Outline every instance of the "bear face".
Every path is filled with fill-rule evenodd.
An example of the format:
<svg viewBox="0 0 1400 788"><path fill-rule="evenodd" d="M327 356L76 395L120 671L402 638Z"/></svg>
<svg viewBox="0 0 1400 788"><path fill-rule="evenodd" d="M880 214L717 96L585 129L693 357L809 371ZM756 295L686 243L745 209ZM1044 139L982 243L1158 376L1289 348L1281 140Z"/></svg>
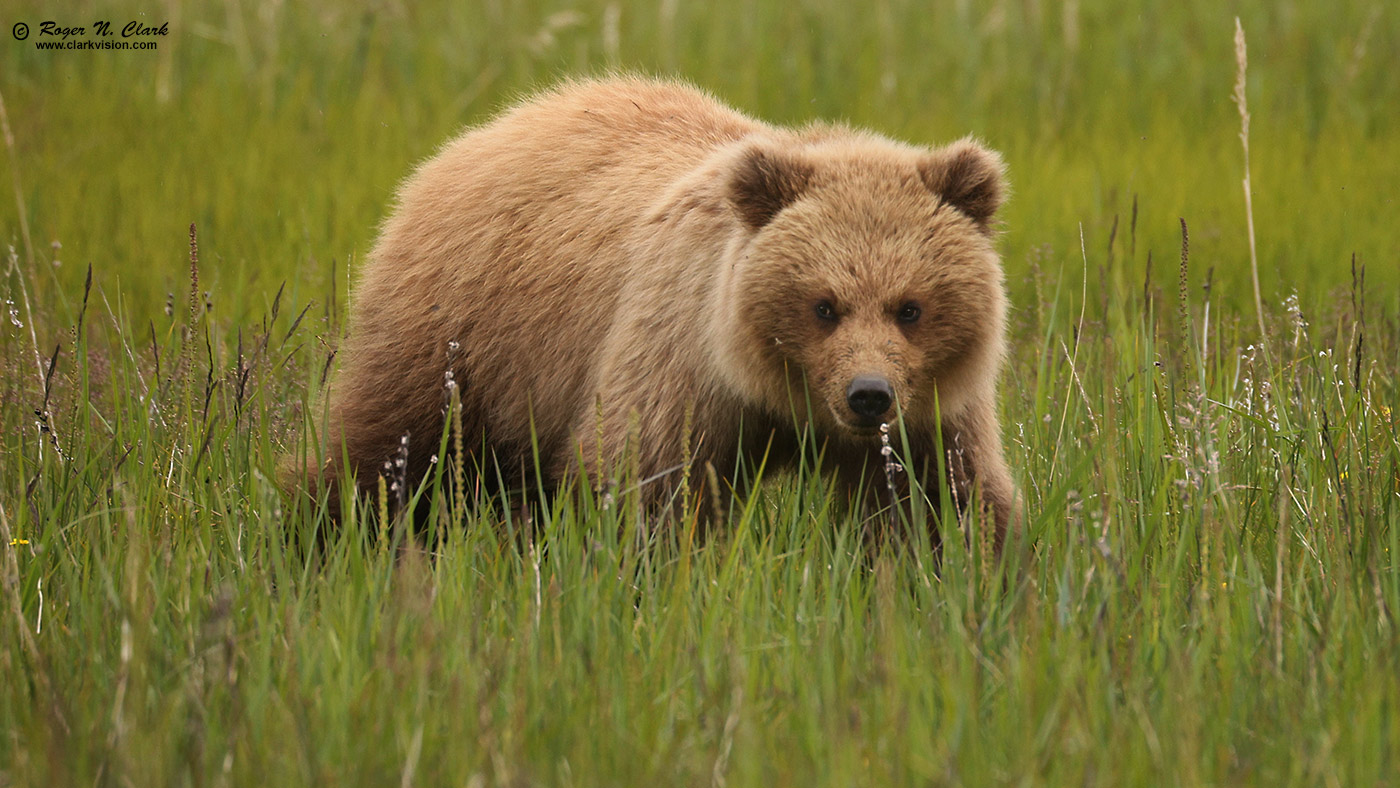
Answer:
<svg viewBox="0 0 1400 788"><path fill-rule="evenodd" d="M716 333L732 338L730 363L741 364L753 398L774 415L801 413L824 433L864 442L897 414L918 430L934 429L936 414L949 419L981 392L975 382L993 377L1001 356L1005 307L1001 270L989 224L1002 198L1001 163L995 155L967 141L931 153L900 149L894 157L888 142L818 145L794 151L757 145L742 153L734 167L729 189L734 208L750 234L734 251L726 286L731 307L723 310L732 323Z"/></svg>

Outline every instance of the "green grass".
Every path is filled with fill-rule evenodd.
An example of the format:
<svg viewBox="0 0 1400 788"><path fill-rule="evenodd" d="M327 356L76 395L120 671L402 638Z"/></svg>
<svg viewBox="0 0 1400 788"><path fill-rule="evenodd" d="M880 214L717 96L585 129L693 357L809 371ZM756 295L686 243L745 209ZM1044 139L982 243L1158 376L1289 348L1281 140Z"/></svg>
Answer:
<svg viewBox="0 0 1400 788"><path fill-rule="evenodd" d="M1400 238L1395 231L1395 173L1400 171L1400 16L1383 3L1282 2L1240 12L1249 40L1252 175L1267 337L1259 336L1250 283L1230 12L1213 3L840 3L394 4L348 12L330 3L51 7L24 1L1 21L170 20L158 52L47 53L8 37L0 43L0 89L13 138L0 156L5 316L0 337L0 785L464 785L1387 784L1400 769ZM1015 313L1002 407L1008 452L1026 501L1027 535L998 563L950 538L939 574L920 547L863 550L854 525L830 515L819 479L770 483L709 540L681 528L640 532L629 508L552 507L537 540L522 549L497 509L466 512L426 559L358 518L313 561L293 549L320 521L285 505L274 483L278 458L296 448L343 325L346 289L401 176L456 130L553 77L617 66L685 76L756 115L787 122L832 116L930 145L973 132L1006 154L1014 187L1001 241ZM189 224L198 225L198 284L191 285ZM1183 267L1181 220L1191 232Z"/></svg>

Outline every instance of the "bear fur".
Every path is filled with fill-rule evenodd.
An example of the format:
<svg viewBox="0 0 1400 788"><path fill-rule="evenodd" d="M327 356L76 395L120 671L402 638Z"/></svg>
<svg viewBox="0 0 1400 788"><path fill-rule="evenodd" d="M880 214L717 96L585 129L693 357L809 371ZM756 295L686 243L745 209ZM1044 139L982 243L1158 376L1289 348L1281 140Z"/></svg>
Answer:
<svg viewBox="0 0 1400 788"><path fill-rule="evenodd" d="M407 479L422 478L443 437L447 372L461 394L464 443L479 465L487 459L508 478L530 479L537 457L546 485L555 485L583 464L595 483L625 454L661 501L679 481L687 426L695 480L707 479L706 462L727 482L741 459L771 468L799 460L804 430L820 438L823 465L856 494L887 497L877 424L902 417L913 461L908 470L936 495L936 436L941 432L953 489L962 506L975 494L995 520L998 544L1012 521L1014 489L1003 458L995 407L1007 309L992 223L1004 195L999 156L967 140L929 151L835 124L783 129L748 117L685 85L636 77L562 83L451 141L406 180L352 296L350 328L332 384L317 481L330 488L351 477L370 490L386 461L399 456L407 434Z"/></svg>

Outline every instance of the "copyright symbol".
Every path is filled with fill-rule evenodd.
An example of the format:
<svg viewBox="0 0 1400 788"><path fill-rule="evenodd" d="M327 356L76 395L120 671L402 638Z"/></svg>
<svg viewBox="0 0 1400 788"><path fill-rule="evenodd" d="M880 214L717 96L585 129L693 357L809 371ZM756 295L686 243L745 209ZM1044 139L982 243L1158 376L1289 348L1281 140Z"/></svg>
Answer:
<svg viewBox="0 0 1400 788"><path fill-rule="evenodd" d="M18 40L24 40L28 37L29 31L27 24L21 22L14 25L12 31L14 37Z"/></svg>

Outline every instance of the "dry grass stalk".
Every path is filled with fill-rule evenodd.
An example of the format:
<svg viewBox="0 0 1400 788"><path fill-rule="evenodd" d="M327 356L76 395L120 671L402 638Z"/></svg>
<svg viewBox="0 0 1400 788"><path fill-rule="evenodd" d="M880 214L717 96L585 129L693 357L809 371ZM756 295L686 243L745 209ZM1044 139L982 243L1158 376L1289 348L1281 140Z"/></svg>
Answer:
<svg viewBox="0 0 1400 788"><path fill-rule="evenodd" d="M1257 317L1261 338L1265 335L1261 290L1259 280L1256 243L1252 205L1252 194L1250 172L1249 137L1250 116L1247 107L1246 84L1247 60L1247 50L1245 36L1240 19L1235 17L1235 50L1237 66L1237 77L1234 88L1233 97L1241 118L1241 127L1240 138L1242 143L1244 158L1244 169L1243 186L1245 201L1252 278Z"/></svg>

